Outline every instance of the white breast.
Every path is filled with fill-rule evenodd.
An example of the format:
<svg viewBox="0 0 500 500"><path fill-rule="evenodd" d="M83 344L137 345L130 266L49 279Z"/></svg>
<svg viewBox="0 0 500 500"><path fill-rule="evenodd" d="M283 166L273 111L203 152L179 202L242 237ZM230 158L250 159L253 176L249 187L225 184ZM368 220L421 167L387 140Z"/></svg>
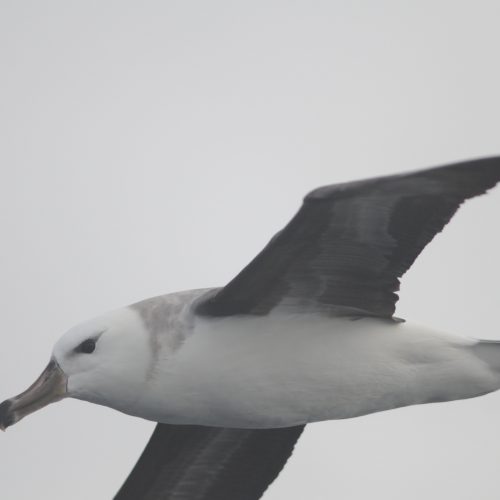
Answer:
<svg viewBox="0 0 500 500"><path fill-rule="evenodd" d="M474 351L477 341L451 336L406 323L397 324L371 318L355 320L302 315L292 316L271 315L267 317L239 317L196 321L192 332L175 354L159 358L155 373L137 407L141 417L168 423L186 423L253 428L287 426L322 420L346 418L407 405L466 398L492 391L500 387L499 377Z"/></svg>

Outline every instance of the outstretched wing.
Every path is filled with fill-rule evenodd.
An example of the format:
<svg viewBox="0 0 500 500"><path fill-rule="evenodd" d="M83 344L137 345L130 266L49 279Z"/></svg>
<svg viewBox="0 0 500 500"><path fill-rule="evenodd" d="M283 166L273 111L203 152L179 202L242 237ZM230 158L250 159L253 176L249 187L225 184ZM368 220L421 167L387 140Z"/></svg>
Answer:
<svg viewBox="0 0 500 500"><path fill-rule="evenodd" d="M208 316L227 316L241 314L265 314L278 306L295 311L320 311L335 315L363 315L391 318L394 313L401 276L406 272L423 249L448 222L462 203L467 199L484 193L500 180L500 156L460 163L409 173L323 187L313 191L307 195L300 210L285 228L277 234L256 258L228 284L199 303L195 312Z"/></svg>
<svg viewBox="0 0 500 500"><path fill-rule="evenodd" d="M280 472L293 450L295 444L303 430L303 426L275 429L252 430L180 425L158 424L145 450L124 484L113 500L257 500Z"/></svg>

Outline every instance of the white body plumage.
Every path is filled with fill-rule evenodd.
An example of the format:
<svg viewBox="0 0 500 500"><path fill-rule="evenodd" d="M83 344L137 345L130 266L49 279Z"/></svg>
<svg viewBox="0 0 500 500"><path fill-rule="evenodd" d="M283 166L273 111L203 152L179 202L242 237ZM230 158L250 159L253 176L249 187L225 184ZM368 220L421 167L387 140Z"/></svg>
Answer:
<svg viewBox="0 0 500 500"><path fill-rule="evenodd" d="M208 425L226 427L267 428L284 427L317 421L346 418L409 405L474 397L500 388L500 349L490 344L483 351L480 341L453 336L409 323L399 323L373 318L332 318L314 314L287 314L278 310L265 317L246 316L207 319L190 314L190 304L199 292L185 292L152 299L133 306L115 311L72 329L55 347L54 356L69 378L68 390L72 396L115 408L124 412L158 422ZM92 356L75 356L65 350L85 338L101 333L97 347ZM160 309L176 316L155 326L155 315ZM498 353L498 368L494 363Z"/></svg>

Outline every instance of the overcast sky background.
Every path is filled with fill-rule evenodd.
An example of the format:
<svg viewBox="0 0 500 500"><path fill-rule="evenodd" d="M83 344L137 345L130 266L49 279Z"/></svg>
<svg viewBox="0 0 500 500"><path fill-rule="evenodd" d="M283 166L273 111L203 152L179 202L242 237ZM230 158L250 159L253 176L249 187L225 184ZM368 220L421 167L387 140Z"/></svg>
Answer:
<svg viewBox="0 0 500 500"><path fill-rule="evenodd" d="M151 296L182 289L221 285L235 275L291 216L308 190L320 185L500 153L500 3L494 0L346 1L287 0L212 1L18 1L0 0L0 256L0 299L2 306L0 365L0 401L28 387L46 364L54 341L72 325L107 310ZM345 500L498 499L500 456L500 393L473 400L408 408L355 419L310 425L286 468L265 495L265 500ZM50 406L0 435L0 492L8 500L109 500L117 490L144 447L154 424L94 405L72 400ZM425 252L404 279L397 315L459 334L500 339L499 319L500 194L500 189L469 203Z"/></svg>

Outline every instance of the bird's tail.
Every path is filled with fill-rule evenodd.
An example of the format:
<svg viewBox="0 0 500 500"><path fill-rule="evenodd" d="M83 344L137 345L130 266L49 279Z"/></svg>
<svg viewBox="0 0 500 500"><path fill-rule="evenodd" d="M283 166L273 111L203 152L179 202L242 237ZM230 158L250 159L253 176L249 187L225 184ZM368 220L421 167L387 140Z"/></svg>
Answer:
<svg viewBox="0 0 500 500"><path fill-rule="evenodd" d="M473 346L473 350L476 355L488 365L490 366L490 368L500 376L500 340L479 340L477 344Z"/></svg>

